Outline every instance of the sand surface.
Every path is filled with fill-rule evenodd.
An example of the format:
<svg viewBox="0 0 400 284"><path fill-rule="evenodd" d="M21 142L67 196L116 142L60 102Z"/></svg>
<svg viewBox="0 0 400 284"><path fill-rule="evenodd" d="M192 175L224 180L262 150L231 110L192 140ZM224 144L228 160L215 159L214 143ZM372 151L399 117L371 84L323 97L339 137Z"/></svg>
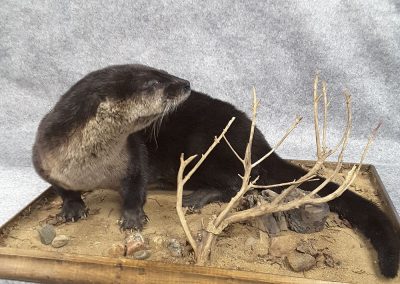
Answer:
<svg viewBox="0 0 400 284"><path fill-rule="evenodd" d="M219 236L212 254L210 265L223 268L269 273L335 281L358 283L375 283L379 282L398 283L400 279L387 280L379 275L376 259L376 254L367 240L348 227L346 223L339 219L336 214L331 212L323 232L308 234L300 234L288 231L277 237L290 243L311 245L318 253L317 266L307 272L294 272L288 267L285 252L280 256L269 255L270 238L264 234L260 237L260 231L249 223L231 225ZM126 233L120 231L118 222L120 215L120 198L118 192L107 190L98 190L84 195L84 200L90 210L88 219L72 223L55 224L57 234L63 234L72 238L66 246L59 248L43 245L39 239L37 229L54 219L61 206L61 198L51 195L32 206L3 230L0 239L0 245L9 247L63 252L78 254L107 256L111 244L123 242ZM165 244L173 237L184 244L185 238L176 213L174 192L157 189L149 190L148 199L145 210L150 220L142 233L152 254L149 260L193 265L193 255L189 252L182 257L173 257ZM207 206L198 213L187 215L188 222L193 232L199 231L202 222L207 223L209 218L220 211L224 205L215 203ZM376 190L372 186L369 171L360 175L351 189L375 202L379 202Z"/></svg>

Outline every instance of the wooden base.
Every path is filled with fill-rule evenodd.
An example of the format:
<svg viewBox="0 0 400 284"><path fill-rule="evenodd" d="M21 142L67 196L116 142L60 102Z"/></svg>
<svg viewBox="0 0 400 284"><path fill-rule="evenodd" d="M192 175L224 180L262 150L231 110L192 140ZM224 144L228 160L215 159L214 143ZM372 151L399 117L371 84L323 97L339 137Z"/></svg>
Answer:
<svg viewBox="0 0 400 284"><path fill-rule="evenodd" d="M38 282L65 283L182 283L308 283L333 283L333 282L255 272L232 270L209 267L202 267L194 265L182 265L131 259L69 254L36 250L25 250L14 248L0 247L0 278ZM370 165L364 165L362 170L372 172L373 182L376 187L382 201L382 207L400 231L400 221L395 209L386 192L375 168ZM14 220L20 216L22 212L49 193L45 192L17 215L0 228L0 231L7 227ZM307 165L312 161L291 161ZM344 166L352 167L352 163Z"/></svg>
<svg viewBox="0 0 400 284"><path fill-rule="evenodd" d="M136 260L123 258L117 259L116 258L75 255L69 254L57 254L49 252L16 249L12 248L0 248L1 261L0 270L0 276L6 278L19 280L58 283L222 283L310 283L310 279L291 277L276 275L223 269L208 267L177 265L157 262ZM319 280L314 280L313 283L333 283Z"/></svg>

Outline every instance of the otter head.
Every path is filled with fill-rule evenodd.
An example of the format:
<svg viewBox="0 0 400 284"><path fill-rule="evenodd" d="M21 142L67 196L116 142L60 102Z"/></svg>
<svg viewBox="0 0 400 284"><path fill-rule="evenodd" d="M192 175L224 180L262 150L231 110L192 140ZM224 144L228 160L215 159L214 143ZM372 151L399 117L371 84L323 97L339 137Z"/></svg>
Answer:
<svg viewBox="0 0 400 284"><path fill-rule="evenodd" d="M57 148L68 140L81 139L81 144L89 144L100 139L112 139L138 131L146 127L172 110L189 96L191 91L189 82L169 74L164 71L141 65L119 65L104 68L90 73L77 82L61 97L54 107L42 120L39 126L37 138L37 143L48 150Z"/></svg>
<svg viewBox="0 0 400 284"><path fill-rule="evenodd" d="M101 100L96 113L96 119L100 119L113 120L115 124L122 125L128 125L132 127L129 131L137 131L146 127L159 118L161 118L175 108L189 96L191 91L190 84L188 81L169 74L167 72L141 65L123 65L121 66L113 66L97 71L100 78L96 84L100 85L96 92Z"/></svg>

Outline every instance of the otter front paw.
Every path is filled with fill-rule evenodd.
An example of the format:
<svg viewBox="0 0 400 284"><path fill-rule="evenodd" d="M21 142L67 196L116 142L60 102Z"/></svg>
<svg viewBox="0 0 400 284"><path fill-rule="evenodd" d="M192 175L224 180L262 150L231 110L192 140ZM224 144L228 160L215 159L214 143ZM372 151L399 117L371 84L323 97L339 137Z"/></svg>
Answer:
<svg viewBox="0 0 400 284"><path fill-rule="evenodd" d="M144 225L148 222L148 218L147 216L142 209L140 210L135 209L135 210L131 209L127 209L123 212L120 223L121 228L125 230L127 229L131 229L142 230Z"/></svg>
<svg viewBox="0 0 400 284"><path fill-rule="evenodd" d="M60 213L57 216L66 221L70 221L74 222L80 219L86 219L87 217L88 210L85 205L83 201L71 200L63 203L62 209Z"/></svg>

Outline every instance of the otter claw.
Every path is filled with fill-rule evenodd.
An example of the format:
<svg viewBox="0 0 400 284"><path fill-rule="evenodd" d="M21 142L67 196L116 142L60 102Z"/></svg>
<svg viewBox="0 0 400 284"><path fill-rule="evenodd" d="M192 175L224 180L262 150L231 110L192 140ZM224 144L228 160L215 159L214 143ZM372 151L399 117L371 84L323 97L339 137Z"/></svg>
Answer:
<svg viewBox="0 0 400 284"><path fill-rule="evenodd" d="M69 222L67 221L75 222L81 219L87 218L87 214L88 210L85 206L83 202L75 201L71 201L67 202L64 202L61 212L58 215L64 223L65 222Z"/></svg>
<svg viewBox="0 0 400 284"><path fill-rule="evenodd" d="M122 216L121 221L121 225L120 225L122 229L127 230L134 229L139 231L143 229L143 225L147 222L148 218L144 213L143 210L138 210L140 211L134 210L125 210Z"/></svg>

